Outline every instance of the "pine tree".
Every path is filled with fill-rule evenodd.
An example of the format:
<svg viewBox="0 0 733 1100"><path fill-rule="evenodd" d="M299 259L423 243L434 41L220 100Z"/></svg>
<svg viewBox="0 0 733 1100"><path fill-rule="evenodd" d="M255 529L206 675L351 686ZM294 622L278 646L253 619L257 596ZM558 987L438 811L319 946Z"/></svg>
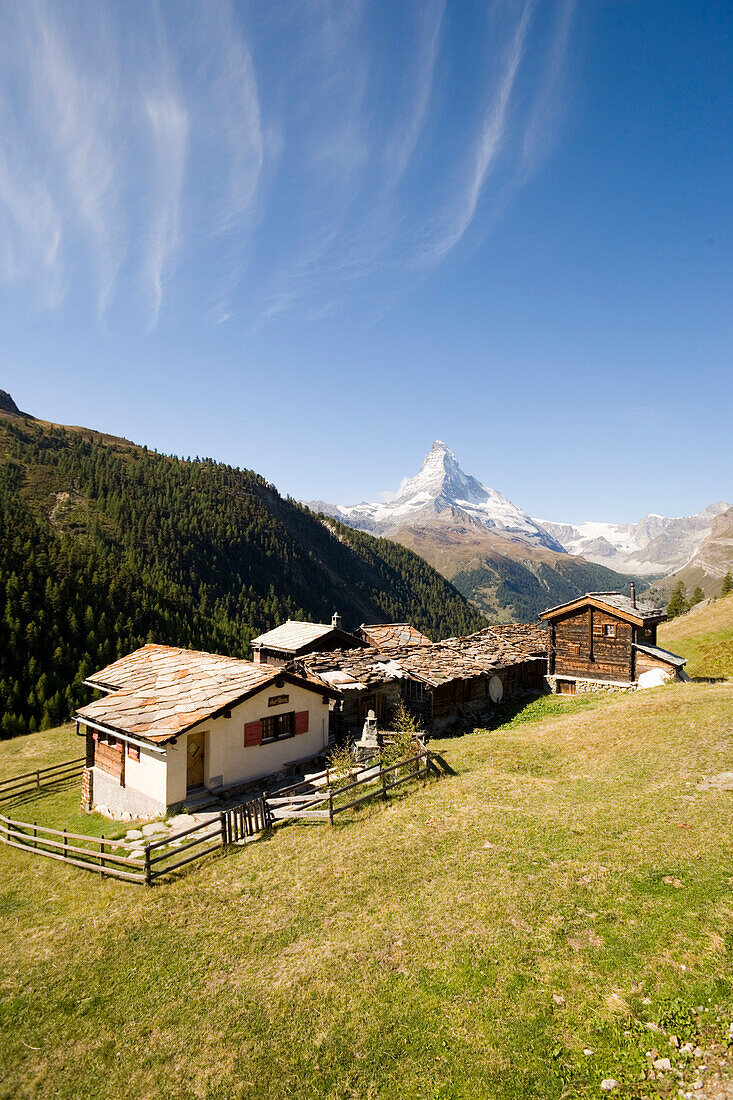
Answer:
<svg viewBox="0 0 733 1100"><path fill-rule="evenodd" d="M686 588L683 582L679 581L674 588L667 606L667 614L669 619L673 619L689 610Z"/></svg>
<svg viewBox="0 0 733 1100"><path fill-rule="evenodd" d="M705 600L705 594L700 586L696 586L690 599L690 608L696 605Z"/></svg>
<svg viewBox="0 0 733 1100"><path fill-rule="evenodd" d="M722 586L721 595L726 596L733 593L733 573L729 570L725 575L722 582Z"/></svg>

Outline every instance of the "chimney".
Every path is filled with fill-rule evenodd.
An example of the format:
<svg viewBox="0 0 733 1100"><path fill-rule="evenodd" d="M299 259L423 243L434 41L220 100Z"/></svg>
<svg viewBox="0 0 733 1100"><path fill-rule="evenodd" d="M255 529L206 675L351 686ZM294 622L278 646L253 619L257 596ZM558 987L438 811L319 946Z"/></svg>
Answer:
<svg viewBox="0 0 733 1100"><path fill-rule="evenodd" d="M630 585L630 595L632 607L635 608L637 607L636 600L636 594L635 583L632 581Z"/></svg>
<svg viewBox="0 0 733 1100"><path fill-rule="evenodd" d="M332 616L332 628L340 630L342 627L342 617L338 612L334 612Z"/></svg>

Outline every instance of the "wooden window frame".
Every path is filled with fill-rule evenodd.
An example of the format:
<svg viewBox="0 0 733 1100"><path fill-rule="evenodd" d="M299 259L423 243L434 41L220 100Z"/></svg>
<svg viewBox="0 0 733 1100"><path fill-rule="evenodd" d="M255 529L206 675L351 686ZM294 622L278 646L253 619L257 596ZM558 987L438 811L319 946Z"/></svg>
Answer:
<svg viewBox="0 0 733 1100"><path fill-rule="evenodd" d="M295 710L276 715L268 715L260 719L262 730L262 744L271 743L295 737Z"/></svg>
<svg viewBox="0 0 733 1100"><path fill-rule="evenodd" d="M616 639L617 635L617 624L613 623L604 623L602 627L602 631L604 639Z"/></svg>

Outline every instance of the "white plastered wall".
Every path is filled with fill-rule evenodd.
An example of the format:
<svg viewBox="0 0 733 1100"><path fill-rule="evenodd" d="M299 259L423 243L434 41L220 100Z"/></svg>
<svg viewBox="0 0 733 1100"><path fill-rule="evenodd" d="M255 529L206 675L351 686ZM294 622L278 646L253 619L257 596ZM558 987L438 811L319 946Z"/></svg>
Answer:
<svg viewBox="0 0 733 1100"><path fill-rule="evenodd" d="M123 745L123 751L127 754L124 762L125 768L125 787L133 789L165 805L167 793L167 778L166 755L140 746L140 761L134 760L127 753L127 745Z"/></svg>
<svg viewBox="0 0 733 1100"><path fill-rule="evenodd" d="M168 805L186 801L187 737L206 731L204 781L207 787L229 786L267 776L280 770L284 765L317 755L328 745L329 711L328 700L315 692L286 682L281 689L271 683L255 695L231 710L231 717L202 722L167 746L167 787L166 800ZM290 711L309 713L308 732L262 745L244 747L244 724ZM288 701L272 707L268 705L269 698L288 696Z"/></svg>

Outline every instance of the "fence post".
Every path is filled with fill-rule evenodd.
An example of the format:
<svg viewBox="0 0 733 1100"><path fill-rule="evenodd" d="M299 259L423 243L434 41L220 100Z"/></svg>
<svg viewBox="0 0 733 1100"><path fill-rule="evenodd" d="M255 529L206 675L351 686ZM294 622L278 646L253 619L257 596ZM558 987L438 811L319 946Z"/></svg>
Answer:
<svg viewBox="0 0 733 1100"><path fill-rule="evenodd" d="M37 839L36 841L37 833L37 821L34 821L33 833L34 839L34 843L33 847L37 849Z"/></svg>
<svg viewBox="0 0 733 1100"><path fill-rule="evenodd" d="M36 785L40 790L40 771L36 771Z"/></svg>
<svg viewBox="0 0 733 1100"><path fill-rule="evenodd" d="M144 854L144 881L146 886L149 887L152 885L152 878L150 858L150 852L149 843L145 845Z"/></svg>
<svg viewBox="0 0 733 1100"><path fill-rule="evenodd" d="M329 822L333 827L334 821L333 793L333 790L329 788Z"/></svg>
<svg viewBox="0 0 733 1100"><path fill-rule="evenodd" d="M220 823L221 845L222 847L226 847L228 842L228 830L227 826L228 820L228 816L226 811L220 811Z"/></svg>
<svg viewBox="0 0 733 1100"><path fill-rule="evenodd" d="M384 769L383 762L380 758L380 775L382 790L382 796L385 801L387 801L388 795L387 794L386 781Z"/></svg>
<svg viewBox="0 0 733 1100"><path fill-rule="evenodd" d="M66 829L63 830L63 856L65 860L67 857L67 841Z"/></svg>
<svg viewBox="0 0 733 1100"><path fill-rule="evenodd" d="M104 859L104 834L101 834L100 839L100 877L103 877Z"/></svg>

